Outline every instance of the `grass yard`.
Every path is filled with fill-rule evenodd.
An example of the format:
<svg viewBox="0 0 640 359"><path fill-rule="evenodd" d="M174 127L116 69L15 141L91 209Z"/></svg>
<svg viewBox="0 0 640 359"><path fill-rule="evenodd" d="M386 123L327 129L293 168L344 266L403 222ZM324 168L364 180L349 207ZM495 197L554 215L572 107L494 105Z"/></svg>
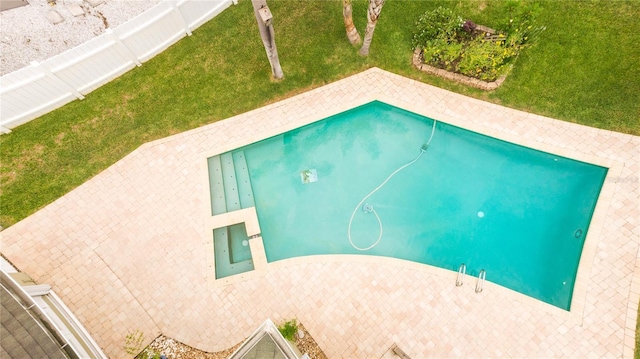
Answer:
<svg viewBox="0 0 640 359"><path fill-rule="evenodd" d="M493 92L486 93L419 72L411 67L411 37L414 23L420 14L441 5L450 7L477 23L493 27L506 18L503 1L388 1L383 9L368 59L360 57L347 41L342 20L340 1L270 1L276 32L276 40L285 78L282 82L271 82L269 65L258 33L250 1L242 0L157 57L88 95L85 100L77 101L17 128L10 134L0 136L0 225L5 228L28 216L83 183L146 142L224 119L351 75L373 66L470 96L518 109L599 128L640 135L640 1L540 1L539 25L547 26L535 46L525 51L502 87ZM354 0L354 20L361 33L366 22L366 0Z"/></svg>
<svg viewBox="0 0 640 359"><path fill-rule="evenodd" d="M388 1L382 12L369 57L361 58L346 40L339 1L270 1L276 32L276 40L285 78L282 82L270 81L270 70L257 29L250 1L242 0L157 57L77 101L17 128L10 134L0 136L0 225L5 228L24 218L83 183L146 142L214 122L308 90L375 66L411 78L491 102L572 122L636 135L640 134L640 22L640 1L542 1L538 23L547 27L535 46L526 50L501 88L493 92L486 93L419 72L410 65L412 25L421 13L440 5L448 6L478 23L492 26L505 17L503 1ZM366 22L366 0L354 0L354 19L359 30L363 32Z"/></svg>

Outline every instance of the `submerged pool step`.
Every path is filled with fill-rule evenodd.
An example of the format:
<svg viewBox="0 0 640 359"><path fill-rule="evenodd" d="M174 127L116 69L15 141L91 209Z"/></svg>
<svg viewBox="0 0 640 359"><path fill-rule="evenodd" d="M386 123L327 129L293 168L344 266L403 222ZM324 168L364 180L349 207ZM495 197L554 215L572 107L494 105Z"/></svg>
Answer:
<svg viewBox="0 0 640 359"><path fill-rule="evenodd" d="M243 151L237 151L232 153L230 152L208 158L208 167L210 187L211 210L213 216L255 206L247 162ZM215 265L215 273L217 279L254 270L246 229L244 222L223 227L213 229Z"/></svg>
<svg viewBox="0 0 640 359"><path fill-rule="evenodd" d="M237 184L238 194L240 199L240 203L242 208L247 208L255 206L248 168L245 156L243 151L233 152L233 160L235 169Z"/></svg>
<svg viewBox="0 0 640 359"><path fill-rule="evenodd" d="M225 153L220 156L223 178L225 200L227 209L228 213L229 212L241 209L240 199L238 192L234 162L233 161L233 157L231 153Z"/></svg>
<svg viewBox="0 0 640 359"><path fill-rule="evenodd" d="M255 205L247 162L243 151L237 151L233 153L227 153L217 156L209 157L208 162L212 215L225 213L251 207Z"/></svg>
<svg viewBox="0 0 640 359"><path fill-rule="evenodd" d="M208 166L210 190L210 196L212 212L212 215L216 215L226 213L227 209L225 200L223 178L220 156L216 156L208 158Z"/></svg>
<svg viewBox="0 0 640 359"><path fill-rule="evenodd" d="M252 259L251 252L250 248L248 244L249 238L246 232L246 226L243 224L236 224L228 227L228 239L230 255L229 257L230 263L235 264Z"/></svg>
<svg viewBox="0 0 640 359"><path fill-rule="evenodd" d="M216 278L218 279L249 271L254 269L254 267L249 247L242 245L242 241L248 239L244 225L240 224L231 226L213 229L215 264L215 268Z"/></svg>

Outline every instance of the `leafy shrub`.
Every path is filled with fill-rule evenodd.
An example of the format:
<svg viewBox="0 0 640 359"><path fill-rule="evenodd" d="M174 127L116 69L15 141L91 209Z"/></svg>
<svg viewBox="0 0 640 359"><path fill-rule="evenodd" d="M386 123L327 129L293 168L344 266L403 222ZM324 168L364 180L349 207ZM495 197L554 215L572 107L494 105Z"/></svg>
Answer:
<svg viewBox="0 0 640 359"><path fill-rule="evenodd" d="M450 10L440 7L422 14L417 21L412 43L414 48L421 48L424 62L430 65L450 71L459 73L486 81L494 81L508 70L510 65L524 48L531 45L536 37L545 27L535 27L534 18L538 10L536 6L523 2L514 0L506 0L504 4L504 11L506 18L496 37L489 39L484 37L484 33L477 32L477 25L470 20L463 21L461 17L455 14Z"/></svg>
<svg viewBox="0 0 640 359"><path fill-rule="evenodd" d="M126 335L124 348L127 354L133 355L137 354L142 350L144 339L144 334L139 330L134 330L136 331L131 331Z"/></svg>
<svg viewBox="0 0 640 359"><path fill-rule="evenodd" d="M474 40L473 44L467 47L461 57L457 67L458 72L464 75L478 78L485 81L493 81L506 71L509 65L509 60L517 55L518 49L515 47L504 46L503 41L485 41L481 39Z"/></svg>
<svg viewBox="0 0 640 359"><path fill-rule="evenodd" d="M413 36L413 46L414 50L418 46L425 48L428 43L438 38L449 42L454 40L462 27L463 21L461 17L454 14L450 9L439 7L432 11L428 11L421 15L416 23L416 29Z"/></svg>
<svg viewBox="0 0 640 359"><path fill-rule="evenodd" d="M288 321L279 326L278 327L279 332L281 333L284 338L290 341L294 341L295 339L295 335L297 331L297 325L296 318L292 320Z"/></svg>
<svg viewBox="0 0 640 359"><path fill-rule="evenodd" d="M163 358L162 354L158 353L151 349L147 348L145 348L142 352L135 357L135 359L161 359Z"/></svg>
<svg viewBox="0 0 640 359"><path fill-rule="evenodd" d="M463 44L456 42L449 42L443 39L436 39L429 42L423 50L423 58L425 62L447 70L455 72L457 68L455 61L460 58L463 48Z"/></svg>

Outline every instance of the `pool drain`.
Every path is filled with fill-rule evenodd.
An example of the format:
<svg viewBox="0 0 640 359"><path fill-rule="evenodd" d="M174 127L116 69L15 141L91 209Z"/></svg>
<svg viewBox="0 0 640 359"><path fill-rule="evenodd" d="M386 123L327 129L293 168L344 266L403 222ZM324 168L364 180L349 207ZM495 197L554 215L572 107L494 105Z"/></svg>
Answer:
<svg viewBox="0 0 640 359"><path fill-rule="evenodd" d="M367 203L363 205L363 212L368 213L374 212L373 211L373 205Z"/></svg>

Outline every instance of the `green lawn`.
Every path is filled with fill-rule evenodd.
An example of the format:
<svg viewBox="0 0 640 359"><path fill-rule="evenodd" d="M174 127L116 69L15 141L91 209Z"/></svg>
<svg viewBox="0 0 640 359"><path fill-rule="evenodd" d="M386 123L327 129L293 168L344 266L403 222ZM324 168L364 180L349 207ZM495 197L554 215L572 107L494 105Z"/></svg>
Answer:
<svg viewBox="0 0 640 359"><path fill-rule="evenodd" d="M537 22L547 27L535 46L526 50L501 88L489 94L416 71L410 65L412 28L417 17L426 10L444 4L478 23L493 27L503 18L505 1L387 1L377 28L369 57L363 59L347 42L342 21L340 1L270 1L274 19L278 49L285 77L281 82L271 82L269 66L258 33L250 2L242 0L157 57L88 95L85 100L77 101L18 128L11 134L0 136L0 225L5 228L28 216L83 183L146 142L224 119L376 66L395 73L484 100L527 111L589 126L640 135L640 1L540 1L541 11ZM354 0L354 18L361 32L366 22L366 0Z"/></svg>
<svg viewBox="0 0 640 359"><path fill-rule="evenodd" d="M503 86L494 92L486 93L418 72L410 66L412 24L422 12L440 5L451 6L460 14L491 27L501 18L504 1L390 1L386 3L377 28L369 58L360 57L346 40L339 1L271 1L278 49L285 77L281 82L271 82L269 66L258 33L250 2L245 0L233 6L157 57L88 95L85 100L77 101L17 128L11 134L0 136L0 225L6 228L60 197L117 161L145 142L214 122L317 87L374 66L447 89L500 104L568 121L627 133L640 134L640 48L639 1L542 1L539 23L547 27L535 47L526 50ZM357 27L362 31L366 21L366 1L355 0L354 15Z"/></svg>

